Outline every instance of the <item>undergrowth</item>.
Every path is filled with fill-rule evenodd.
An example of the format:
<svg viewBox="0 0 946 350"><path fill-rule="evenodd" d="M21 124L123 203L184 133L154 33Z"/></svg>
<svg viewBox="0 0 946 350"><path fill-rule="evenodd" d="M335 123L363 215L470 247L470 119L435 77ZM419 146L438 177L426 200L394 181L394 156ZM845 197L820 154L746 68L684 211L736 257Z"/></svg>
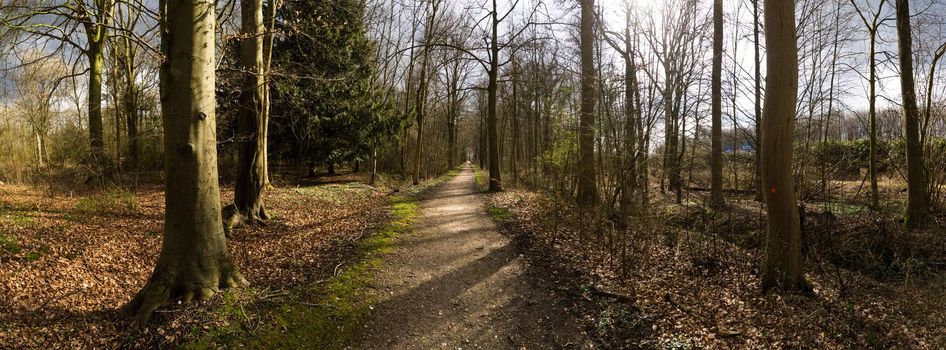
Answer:
<svg viewBox="0 0 946 350"><path fill-rule="evenodd" d="M512 213L505 209L500 207L489 205L486 210L487 214L496 221L500 222L508 220L512 218Z"/></svg>
<svg viewBox="0 0 946 350"><path fill-rule="evenodd" d="M137 198L133 192L126 189L112 189L107 191L80 198L75 205L75 209L80 212L87 214L102 214L111 213L115 214L130 213L136 213L138 210L138 202Z"/></svg>

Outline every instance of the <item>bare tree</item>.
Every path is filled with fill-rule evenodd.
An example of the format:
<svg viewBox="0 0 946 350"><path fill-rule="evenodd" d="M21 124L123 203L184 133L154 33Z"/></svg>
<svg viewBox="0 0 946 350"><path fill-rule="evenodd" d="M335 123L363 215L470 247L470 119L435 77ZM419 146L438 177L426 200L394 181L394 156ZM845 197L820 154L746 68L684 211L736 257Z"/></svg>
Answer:
<svg viewBox="0 0 946 350"><path fill-rule="evenodd" d="M594 155L595 87L594 46L594 0L582 0L581 5L580 34L580 56L581 68L580 73L581 97L579 125L578 196L578 202L583 205L592 205L598 201Z"/></svg>
<svg viewBox="0 0 946 350"><path fill-rule="evenodd" d="M909 1L905 0L896 0L896 20L900 65L900 75L903 109L905 121L906 143L908 202L906 216L907 224L911 226L922 226L928 221L928 193L926 189L926 177L923 166L923 151L919 132L920 116L915 89L912 44L912 36Z"/></svg>
<svg viewBox="0 0 946 350"><path fill-rule="evenodd" d="M723 4L722 0L714 0L713 17L714 28L713 41L712 94L711 168L711 185L710 204L714 207L721 207L724 203L722 192L722 185L723 181L722 170L722 144L721 135L722 129L721 82L723 35Z"/></svg>
<svg viewBox="0 0 946 350"><path fill-rule="evenodd" d="M869 73L868 77L869 87L869 138L870 142L869 153L870 200L870 206L876 210L879 206L877 178L877 148L876 93L877 74L876 69L876 48L878 32L884 22L891 18L884 16L883 10L886 0L879 0L876 10L870 9L866 16L858 5L856 0L849 0L866 28L869 38L869 48L868 57Z"/></svg>

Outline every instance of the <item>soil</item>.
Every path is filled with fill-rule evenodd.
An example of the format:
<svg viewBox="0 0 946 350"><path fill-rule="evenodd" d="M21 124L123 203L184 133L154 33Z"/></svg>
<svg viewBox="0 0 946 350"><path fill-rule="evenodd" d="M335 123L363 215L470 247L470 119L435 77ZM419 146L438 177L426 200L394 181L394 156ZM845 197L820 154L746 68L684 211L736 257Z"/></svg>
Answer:
<svg viewBox="0 0 946 350"><path fill-rule="evenodd" d="M420 201L420 215L411 233L401 236L392 251L388 254L374 286L379 295L363 331L349 348L356 349L511 349L569 349L592 348L594 344L571 311L567 296L541 276L542 269L533 268L512 239L499 233L497 226L485 211L485 202L477 187L472 170L468 164L451 180L427 192Z"/></svg>

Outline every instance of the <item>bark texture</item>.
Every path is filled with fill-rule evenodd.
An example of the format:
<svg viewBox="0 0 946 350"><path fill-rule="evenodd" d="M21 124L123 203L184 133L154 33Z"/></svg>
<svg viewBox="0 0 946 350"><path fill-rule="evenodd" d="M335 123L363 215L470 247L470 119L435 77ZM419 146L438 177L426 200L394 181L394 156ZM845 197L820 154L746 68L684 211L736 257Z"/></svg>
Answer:
<svg viewBox="0 0 946 350"><path fill-rule="evenodd" d="M498 60L499 49L498 44L498 29L499 21L496 0L493 0L492 23L492 27L490 47L490 68L488 73L489 79L487 90L488 100L487 105L487 138L489 178L489 191L494 192L503 191L500 169L498 132L497 131L497 98L498 78L497 76L499 67Z"/></svg>
<svg viewBox="0 0 946 350"><path fill-rule="evenodd" d="M909 2L905 0L896 0L896 19L901 77L901 87L905 121L906 155L907 161L908 201L906 217L907 224L911 226L922 226L928 220L928 195L922 157L922 145L919 132L919 123L920 115L917 103L915 88L912 52L912 35Z"/></svg>
<svg viewBox="0 0 946 350"><path fill-rule="evenodd" d="M754 94L755 122L755 136L756 138L754 147L755 155L754 163L755 169L755 200L759 202L764 202L764 192L761 179L761 147L763 135L761 129L761 117L762 113L761 96L761 80L760 39L759 32L760 34L759 11L758 7L760 0L753 0L753 15L754 23L753 27L754 47L754 75L755 79Z"/></svg>
<svg viewBox="0 0 946 350"><path fill-rule="evenodd" d="M581 95L579 125L578 193L578 203L582 205L592 205L598 202L594 153L594 128L596 99L595 94L594 39L594 0L581 0L580 40L580 58L581 70L580 89Z"/></svg>
<svg viewBox="0 0 946 350"><path fill-rule="evenodd" d="M624 79L625 91L625 133L626 161L627 174L624 179L625 190L622 194L622 205L628 212L636 210L635 198L638 194L638 150L637 145L639 141L637 124L639 123L635 106L635 95L638 90L636 78L637 71L634 59L630 29L632 24L630 14L628 14L625 30L625 49L622 53L625 61L625 75Z"/></svg>
<svg viewBox="0 0 946 350"><path fill-rule="evenodd" d="M95 0L90 3L78 2L75 7L85 31L87 44L85 54L89 62L88 100L89 118L89 128L91 152L94 164L106 169L109 165L109 161L104 149L104 136L102 106L102 96L104 65L104 56L105 44L108 37L108 29L111 24L115 0Z"/></svg>
<svg viewBox="0 0 946 350"><path fill-rule="evenodd" d="M125 308L126 313L134 316L141 322L147 321L153 311L167 300L179 298L186 302L210 297L221 288L245 285L246 281L238 270L227 249L222 222L218 181L216 142L215 136L214 3L196 0L162 1L161 46L166 58L160 68L162 115L165 127L164 146L166 173L165 225L162 247L156 266L146 285Z"/></svg>
<svg viewBox="0 0 946 350"><path fill-rule="evenodd" d="M712 91L711 152L711 182L710 205L713 207L721 207L723 203L722 186L723 182L722 169L722 145L721 135L722 131L721 122L722 115L721 104L721 80L722 58L723 36L723 17L722 0L715 0L713 17L714 27L712 73Z"/></svg>
<svg viewBox="0 0 946 350"><path fill-rule="evenodd" d="M765 0L764 9L765 38L768 44L766 88L762 122L763 139L762 156L762 175L768 218L768 236L766 242L766 259L762 282L763 292L777 287L786 290L800 290L805 286L801 263L801 243L800 226L791 167L793 158L793 138L798 81L798 65L795 26L794 1L776 0Z"/></svg>
<svg viewBox="0 0 946 350"><path fill-rule="evenodd" d="M268 122L265 105L267 92L264 68L263 43L264 39L263 13L262 0L242 0L241 5L242 27L244 37L241 43L241 69L243 73L243 88L241 94L241 110L238 122L239 156L233 206L225 210L227 219L224 227L227 233L242 224L269 220L262 198L266 185L267 173L266 149Z"/></svg>
<svg viewBox="0 0 946 350"><path fill-rule="evenodd" d="M104 41L91 41L95 36L90 35L89 47L86 54L90 64L90 75L88 84L89 122L89 127L91 152L95 162L100 164L105 158L103 129L102 100L102 95L104 63Z"/></svg>

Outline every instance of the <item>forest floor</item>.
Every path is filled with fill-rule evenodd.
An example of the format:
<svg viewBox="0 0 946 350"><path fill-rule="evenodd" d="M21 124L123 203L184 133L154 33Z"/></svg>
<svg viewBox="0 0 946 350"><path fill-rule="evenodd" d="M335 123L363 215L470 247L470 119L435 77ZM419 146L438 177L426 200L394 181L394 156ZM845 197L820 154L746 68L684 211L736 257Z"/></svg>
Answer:
<svg viewBox="0 0 946 350"><path fill-rule="evenodd" d="M229 243L229 248L252 287L201 302L181 305L173 303L158 309L150 324L133 328L130 320L119 315L118 309L140 289L151 272L160 249L164 208L164 195L160 185L142 185L135 189L84 189L80 186L38 186L0 185L0 349L63 348L112 348L201 347L238 341L241 335L262 333L285 304L301 305L322 297L321 287L348 270L355 252L387 222L392 204L392 189L366 185L367 174L351 174L305 180L269 190L265 194L266 205L276 218L267 225L254 225L239 229ZM223 204L232 201L232 189L222 184Z"/></svg>
<svg viewBox="0 0 946 350"><path fill-rule="evenodd" d="M572 305L559 290L557 281L539 266L534 266L522 255L517 242L499 233L496 225L488 215L471 167L465 166L454 178L421 196L418 218L411 231L398 239L394 247L385 257L376 280L372 285L378 295L367 322L350 347L356 349L499 349L507 348L578 349L594 347L569 309Z"/></svg>
<svg viewBox="0 0 946 350"><path fill-rule="evenodd" d="M646 215L632 217L628 226L573 207L566 200L535 191L509 189L502 193L490 194L488 210L503 220L503 229L528 241L532 258L571 271L581 291L578 300L588 300L580 309L587 329L607 348L761 348L841 349L856 348L943 349L946 345L946 299L942 292L946 286L946 238L940 225L923 230L906 230L895 220L896 213L844 212L827 227L806 227L805 263L806 277L815 289L812 293L760 292L759 282L764 253L760 248L765 228L763 209L749 198L733 199L725 212L713 212L696 205L675 205L668 200L652 203Z"/></svg>
<svg viewBox="0 0 946 350"><path fill-rule="evenodd" d="M937 349L946 345L946 238L941 225L927 230L903 230L892 214L844 209L828 230L818 228L806 230L806 275L814 288L813 294L759 293L764 215L758 203L732 197L726 212L712 212L692 204L652 203L648 215L632 217L626 226L574 208L568 199L512 188L503 193L481 194L483 175L468 166L420 186L402 187L395 183L367 185L367 174L337 175L297 181L266 192L266 203L277 218L268 224L240 228L228 246L252 286L199 303L166 305L157 311L151 323L136 328L117 312L147 280L161 245L164 197L159 185L110 190L0 184L0 348L311 348L324 349L453 348L675 348L876 348ZM223 185L223 203L232 200L232 191Z"/></svg>

